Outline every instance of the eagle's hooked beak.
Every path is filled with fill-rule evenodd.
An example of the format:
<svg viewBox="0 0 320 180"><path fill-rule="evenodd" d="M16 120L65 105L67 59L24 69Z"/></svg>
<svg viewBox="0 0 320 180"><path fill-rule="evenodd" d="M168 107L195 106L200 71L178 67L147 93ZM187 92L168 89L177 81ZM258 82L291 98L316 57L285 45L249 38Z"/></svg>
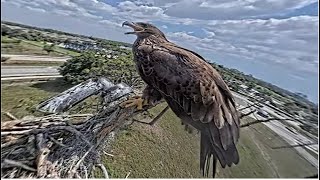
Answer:
<svg viewBox="0 0 320 180"><path fill-rule="evenodd" d="M123 26L121 27L126 26L133 28L134 31L132 32L127 32L124 34L137 34L135 33L143 31L143 28L142 28L138 25L132 22L125 21L122 25Z"/></svg>

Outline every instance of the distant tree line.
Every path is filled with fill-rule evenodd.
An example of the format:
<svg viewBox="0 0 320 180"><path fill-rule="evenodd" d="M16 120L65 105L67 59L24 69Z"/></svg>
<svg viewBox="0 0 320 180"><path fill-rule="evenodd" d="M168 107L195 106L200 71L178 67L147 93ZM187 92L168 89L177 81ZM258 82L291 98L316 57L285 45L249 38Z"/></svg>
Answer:
<svg viewBox="0 0 320 180"><path fill-rule="evenodd" d="M32 41L43 41L53 43L58 43L56 44L63 42L63 39L50 36L44 34L38 31L34 30L27 30L27 31L20 29L13 29L8 26L2 24L1 27L1 35L3 36L7 36L10 38L15 38Z"/></svg>
<svg viewBox="0 0 320 180"><path fill-rule="evenodd" d="M107 43L115 46L119 46L132 47L132 44L122 42L107 40L100 38L98 38L90 36L76 34L65 32L62 31L45 28L34 27L32 26L21 24L16 23L12 22L5 21L1 21L2 24L6 25L16 26L24 28L33 30L42 31L46 32L55 33L59 35L64 35L68 36L77 37L84 39L87 38L96 41L103 41L107 42ZM9 28L8 26L6 27ZM52 41L47 41L50 42Z"/></svg>

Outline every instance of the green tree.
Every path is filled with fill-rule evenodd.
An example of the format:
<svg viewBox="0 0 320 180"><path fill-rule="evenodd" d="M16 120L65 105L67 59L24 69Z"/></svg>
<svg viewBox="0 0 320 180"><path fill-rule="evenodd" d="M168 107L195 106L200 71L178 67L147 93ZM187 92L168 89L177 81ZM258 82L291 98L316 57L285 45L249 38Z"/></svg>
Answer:
<svg viewBox="0 0 320 180"><path fill-rule="evenodd" d="M28 33L22 33L21 36L23 39L28 40L33 40L33 37Z"/></svg>
<svg viewBox="0 0 320 180"><path fill-rule="evenodd" d="M254 88L255 88L256 85L252 82L250 82L246 84L248 86L248 90L250 90Z"/></svg>
<svg viewBox="0 0 320 180"><path fill-rule="evenodd" d="M11 28L7 27L9 26L2 25L1 28L1 35L4 36L11 34L12 32Z"/></svg>
<svg viewBox="0 0 320 180"><path fill-rule="evenodd" d="M79 83L93 77L101 76L108 77L116 83L123 82L129 85L133 85L136 81L135 80L141 81L138 74L137 74L133 60L131 55L127 56L122 56L116 59L111 59L107 58L105 54L101 52L97 53L93 51L85 51L79 56L74 57L63 64L59 69L60 74L64 77L65 80L73 84Z"/></svg>

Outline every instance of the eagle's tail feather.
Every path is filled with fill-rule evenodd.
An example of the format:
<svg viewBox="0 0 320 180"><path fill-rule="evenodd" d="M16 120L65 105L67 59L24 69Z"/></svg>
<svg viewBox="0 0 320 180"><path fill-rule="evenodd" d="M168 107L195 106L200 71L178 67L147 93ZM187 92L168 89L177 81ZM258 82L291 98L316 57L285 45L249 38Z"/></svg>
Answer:
<svg viewBox="0 0 320 180"><path fill-rule="evenodd" d="M214 179L216 172L216 166L217 160L212 149L211 141L210 140L205 134L201 133L200 151L200 167L203 176L207 177L209 176L210 160L212 155L213 157L213 162L212 166L213 170L213 174L212 175Z"/></svg>

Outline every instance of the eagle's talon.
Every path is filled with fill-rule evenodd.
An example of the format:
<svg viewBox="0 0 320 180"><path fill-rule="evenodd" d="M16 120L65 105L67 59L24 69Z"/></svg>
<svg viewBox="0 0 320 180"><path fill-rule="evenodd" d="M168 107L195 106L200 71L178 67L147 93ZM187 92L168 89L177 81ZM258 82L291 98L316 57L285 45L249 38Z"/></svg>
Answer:
<svg viewBox="0 0 320 180"><path fill-rule="evenodd" d="M143 108L143 106L148 105L148 102L140 96L134 96L130 98L128 99L130 100L125 101L119 105L121 106L120 107L124 108L133 107L131 106L136 106L137 111L138 110L142 110Z"/></svg>

